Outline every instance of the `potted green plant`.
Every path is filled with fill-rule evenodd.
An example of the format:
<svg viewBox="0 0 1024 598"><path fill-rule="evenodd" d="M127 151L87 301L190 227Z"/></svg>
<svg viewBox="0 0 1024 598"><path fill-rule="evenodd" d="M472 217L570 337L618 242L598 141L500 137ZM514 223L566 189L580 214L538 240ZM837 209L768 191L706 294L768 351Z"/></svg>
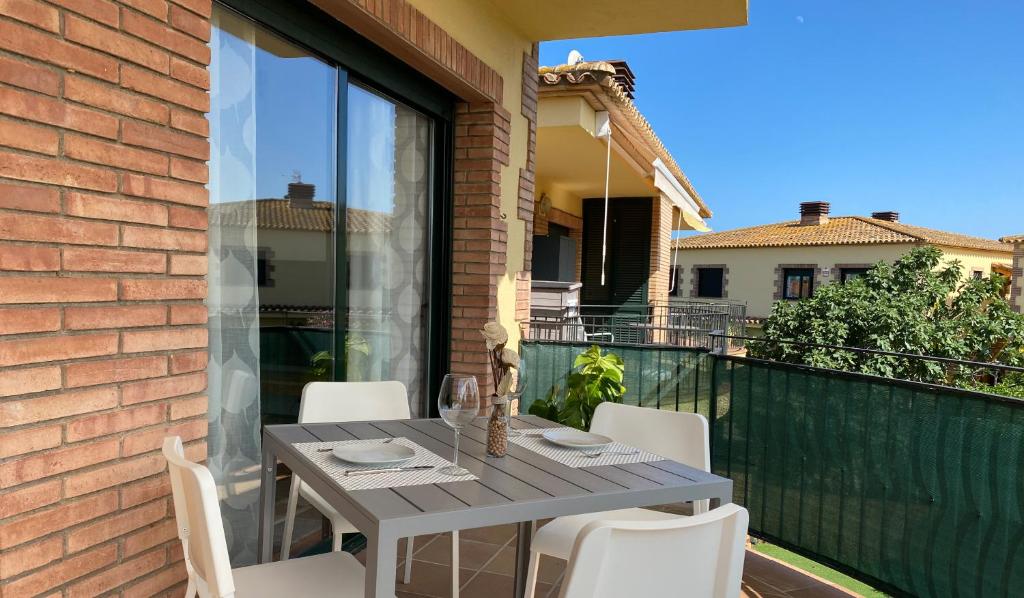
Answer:
<svg viewBox="0 0 1024 598"><path fill-rule="evenodd" d="M557 386L552 388L545 399L534 402L530 407L529 413L583 430L588 430L596 407L604 401L621 402L627 388L622 384L624 375L624 361L614 353L603 353L598 345L593 345L574 359L574 370L567 376L564 400L561 396L561 389Z"/></svg>

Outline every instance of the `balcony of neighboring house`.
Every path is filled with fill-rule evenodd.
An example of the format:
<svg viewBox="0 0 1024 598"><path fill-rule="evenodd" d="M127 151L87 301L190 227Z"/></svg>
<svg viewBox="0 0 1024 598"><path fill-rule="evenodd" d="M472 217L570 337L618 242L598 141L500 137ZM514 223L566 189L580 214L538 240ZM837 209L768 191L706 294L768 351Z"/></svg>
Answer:
<svg viewBox="0 0 1024 598"><path fill-rule="evenodd" d="M575 52L566 64L539 68L536 189L533 236L531 333L567 340L705 346L707 332L740 332L729 325L740 320L734 306L725 302L668 303L675 294L670 245L675 230L709 230L704 220L712 212L633 103L637 81L627 63L621 60L587 62Z"/></svg>

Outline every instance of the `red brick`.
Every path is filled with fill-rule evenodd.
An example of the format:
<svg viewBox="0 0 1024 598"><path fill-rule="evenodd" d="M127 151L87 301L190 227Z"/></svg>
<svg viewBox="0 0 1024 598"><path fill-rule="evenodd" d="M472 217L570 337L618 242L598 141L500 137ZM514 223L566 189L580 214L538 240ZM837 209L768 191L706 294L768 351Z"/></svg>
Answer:
<svg viewBox="0 0 1024 598"><path fill-rule="evenodd" d="M54 479L13 491L7 492L4 496L4 500L0 501L0 520L4 520L18 515L56 503L62 498L61 481ZM10 529L0 522L0 551L14 544L10 542ZM45 533L40 533L37 537L41 537Z"/></svg>
<svg viewBox="0 0 1024 598"><path fill-rule="evenodd" d="M40 212L56 213L60 211L60 197L57 188L33 186L17 183L9 184L0 182L0 208L13 209Z"/></svg>
<svg viewBox="0 0 1024 598"><path fill-rule="evenodd" d="M115 117L77 106L51 98L11 88L0 88L0 112L15 117L113 139L117 137L118 123ZM4 22L0 22L1 28Z"/></svg>
<svg viewBox="0 0 1024 598"><path fill-rule="evenodd" d="M202 232L148 228L141 227L125 226L123 230L122 244L127 247L133 247L153 249L176 250L198 252L205 252L207 248L207 234Z"/></svg>
<svg viewBox="0 0 1024 598"><path fill-rule="evenodd" d="M210 110L210 99L207 93L190 85L173 80L140 68L124 65L122 69L121 85L125 88L174 103L204 113Z"/></svg>
<svg viewBox="0 0 1024 598"><path fill-rule="evenodd" d="M61 377L59 365L33 368L8 370L0 377L0 397L20 395L24 395L51 390L59 389L61 385ZM9 411L0 405L0 414Z"/></svg>
<svg viewBox="0 0 1024 598"><path fill-rule="evenodd" d="M174 3L202 16L210 17L212 13L212 4L211 0L173 0Z"/></svg>
<svg viewBox="0 0 1024 598"><path fill-rule="evenodd" d="M77 552L118 536L163 519L167 513L167 503L163 501L157 501L130 510L124 511L73 531L68 534L67 544L69 552Z"/></svg>
<svg viewBox="0 0 1024 598"><path fill-rule="evenodd" d="M209 122L205 116L181 110L173 109L170 115L170 123L172 127L193 133L202 137L209 137Z"/></svg>
<svg viewBox="0 0 1024 598"><path fill-rule="evenodd" d="M129 460L123 460L109 466L91 470L85 473L69 476L65 481L65 497L73 497L91 493L101 489L108 488L163 472L166 467L166 459L161 455L153 455L146 457Z"/></svg>
<svg viewBox="0 0 1024 598"><path fill-rule="evenodd" d="M78 221L48 216L42 216L5 212L0 212L0 239L88 245L117 245L117 225L111 224Z"/></svg>
<svg viewBox="0 0 1024 598"><path fill-rule="evenodd" d="M65 38L83 45L127 60L165 74L169 72L169 57L167 53L151 45L113 30L79 18L69 14L65 19Z"/></svg>
<svg viewBox="0 0 1024 598"><path fill-rule="evenodd" d="M71 388L165 376L167 372L167 359L163 356L148 356L73 363L65 366L65 386ZM72 440L71 426L69 425L68 434L69 440ZM104 415L96 417L108 417ZM75 439L81 439L80 435Z"/></svg>
<svg viewBox="0 0 1024 598"><path fill-rule="evenodd" d="M56 303L106 301L116 300L116 281L92 278L15 277L9 277L0 277L0 304L37 303Z"/></svg>
<svg viewBox="0 0 1024 598"><path fill-rule="evenodd" d="M122 126L122 142L131 145L135 145L201 160L209 160L209 142L205 139L170 129L134 121L125 121ZM166 170L155 174L163 174Z"/></svg>
<svg viewBox="0 0 1024 598"><path fill-rule="evenodd" d="M85 579L70 586L67 591L67 597L72 598L89 598L106 594L107 592L150 573L158 569L166 564L166 551L154 551L133 559L125 561L116 566L105 569L101 572Z"/></svg>
<svg viewBox="0 0 1024 598"><path fill-rule="evenodd" d="M0 342L0 366L8 366L107 355L117 353L117 334L92 334L84 335L19 339Z"/></svg>
<svg viewBox="0 0 1024 598"><path fill-rule="evenodd" d="M80 248L65 248L63 254L63 270L68 271L151 273L163 273L166 269L166 258L164 254L106 249Z"/></svg>
<svg viewBox="0 0 1024 598"><path fill-rule="evenodd" d="M73 442L121 432L159 423L166 419L167 407L163 404L152 404L130 409L124 409L90 416L72 421L67 426L67 441Z"/></svg>
<svg viewBox="0 0 1024 598"><path fill-rule="evenodd" d="M195 352L178 352L171 355L170 360L170 374L178 374L202 370L206 369L208 362L208 355L206 351L197 351Z"/></svg>
<svg viewBox="0 0 1024 598"><path fill-rule="evenodd" d="M177 6L172 5L170 9L170 22L175 28L201 40L204 42L209 42L211 38L211 31L210 20L207 18L202 18Z"/></svg>
<svg viewBox="0 0 1024 598"><path fill-rule="evenodd" d="M172 57L170 64L170 75L174 78L204 90L209 90L210 86L210 73L208 69L187 61Z"/></svg>
<svg viewBox="0 0 1024 598"><path fill-rule="evenodd" d="M28 181L54 184L72 187L102 191L116 191L117 179L115 173L108 170L36 157L5 152L0 152L0 177L4 177ZM0 97L0 105L4 101Z"/></svg>
<svg viewBox="0 0 1024 598"><path fill-rule="evenodd" d="M129 301L148 300L197 299L202 299L206 298L207 285L205 280L137 279L129 279L121 281L121 299Z"/></svg>
<svg viewBox="0 0 1024 598"><path fill-rule="evenodd" d="M117 391L114 387L81 391L60 393L43 397L8 401L0 404L0 428L44 421L117 407Z"/></svg>
<svg viewBox="0 0 1024 598"><path fill-rule="evenodd" d="M58 146L58 135L57 130L29 125L19 121L0 117L0 145L12 148L47 154L53 156L57 154Z"/></svg>
<svg viewBox="0 0 1024 598"><path fill-rule="evenodd" d="M58 536L52 536L42 541L34 543L15 550L5 551L4 558L0 560L0 579L9 579L19 574L35 569L59 559L63 556L63 539Z"/></svg>
<svg viewBox="0 0 1024 598"><path fill-rule="evenodd" d="M117 546L113 543L88 552L65 559L58 563L20 578L4 586L4 591L12 596L35 596L92 572L106 568L117 560Z"/></svg>
<svg viewBox="0 0 1024 598"><path fill-rule="evenodd" d="M155 499L170 495L171 491L169 477L165 475L160 475L153 477L147 478L139 482L119 485L119 489L122 508L127 508L151 501Z"/></svg>
<svg viewBox="0 0 1024 598"><path fill-rule="evenodd" d="M118 458L118 439L110 439L85 445L77 445L4 462L0 466L0 488L6 488L64 473Z"/></svg>
<svg viewBox="0 0 1024 598"><path fill-rule="evenodd" d="M77 13L112 27L117 27L119 22L117 6L108 0L50 0L52 3L57 4Z"/></svg>
<svg viewBox="0 0 1024 598"><path fill-rule="evenodd" d="M166 568L155 574L126 588L123 594L124 598L149 598L159 595L172 586L183 583L187 580L187 572L183 565Z"/></svg>
<svg viewBox="0 0 1024 598"><path fill-rule="evenodd" d="M172 402L170 405L170 419L175 420L204 415L208 412L208 397L204 396Z"/></svg>
<svg viewBox="0 0 1024 598"><path fill-rule="evenodd" d="M208 261L207 255L181 255L175 254L170 256L170 264L169 273L173 275L207 275Z"/></svg>
<svg viewBox="0 0 1024 598"><path fill-rule="evenodd" d="M16 245L0 242L0 270L13 271L55 271L59 269L59 250L54 247L44 247L33 245Z"/></svg>
<svg viewBox="0 0 1024 598"><path fill-rule="evenodd" d="M65 312L65 328L69 330L80 330L114 328L120 328L162 325L166 323L166 307L159 305L137 305L135 306L86 307L66 307Z"/></svg>
<svg viewBox="0 0 1024 598"><path fill-rule="evenodd" d="M141 331L127 331L122 333L123 339L123 351L127 353L171 350L193 348L205 348L208 343L207 330L202 328L186 328L188 329Z"/></svg>
<svg viewBox="0 0 1024 598"><path fill-rule="evenodd" d="M4 15L45 30L58 33L60 25L59 12L54 8L41 3L36 0L0 0L0 14Z"/></svg>
<svg viewBox="0 0 1024 598"><path fill-rule="evenodd" d="M70 43L58 38L35 30L30 27L4 21L0 23L0 48L25 56L43 61L109 81L118 81L117 63L115 59Z"/></svg>
<svg viewBox="0 0 1024 598"><path fill-rule="evenodd" d="M169 201L182 204L205 207L209 204L207 188L199 185L132 174L124 174L122 184L122 192L129 195Z"/></svg>
<svg viewBox="0 0 1024 598"><path fill-rule="evenodd" d="M204 418L190 420L168 427L148 429L126 435L122 444L122 456L132 456L148 452L159 450L165 437L170 436L181 436L183 443L207 437L208 421Z"/></svg>
<svg viewBox="0 0 1024 598"><path fill-rule="evenodd" d="M0 434L0 459L35 452L60 446L62 439L62 430L60 425L39 427Z"/></svg>
<svg viewBox="0 0 1024 598"><path fill-rule="evenodd" d="M134 201L111 197L75 192L67 192L65 200L65 210L68 215L97 219L139 223L163 226L168 225L168 212L167 207L149 202Z"/></svg>
<svg viewBox="0 0 1024 598"><path fill-rule="evenodd" d="M205 209L197 208L191 208L176 206L170 206L168 209L169 225L173 227L206 230L208 226L208 217Z"/></svg>
<svg viewBox="0 0 1024 598"><path fill-rule="evenodd" d="M170 324L174 325L195 324L205 324L207 321L208 311L206 306L202 304L190 305L175 304L170 306Z"/></svg>
<svg viewBox="0 0 1024 598"><path fill-rule="evenodd" d="M205 371L183 375L125 384L122 390L122 404L128 405L198 393L206 390L207 380Z"/></svg>
<svg viewBox="0 0 1024 598"><path fill-rule="evenodd" d="M162 21L168 21L168 6L166 0L121 0L121 3L154 17Z"/></svg>
<svg viewBox="0 0 1024 598"><path fill-rule="evenodd" d="M165 105L135 94L127 92L113 86L96 82L86 78L68 74L65 79L64 97L68 99L118 113L166 125L169 119L169 108Z"/></svg>
<svg viewBox="0 0 1024 598"><path fill-rule="evenodd" d="M0 82L54 96L58 95L60 80L60 75L48 69L4 56L0 56Z"/></svg>
<svg viewBox="0 0 1024 598"><path fill-rule="evenodd" d="M126 537L124 541L124 552L125 556L132 556L159 545L177 539L177 527L174 519L165 519L145 529L140 530Z"/></svg>
<svg viewBox="0 0 1024 598"><path fill-rule="evenodd" d="M164 175L168 174L168 157L162 154L138 149L114 143L108 143L84 137L73 135L65 135L64 142L64 155L74 159L112 167L152 174Z"/></svg>
<svg viewBox="0 0 1024 598"><path fill-rule="evenodd" d="M209 64L211 55L209 46L202 42L150 18L133 12L125 11L122 14L121 26L122 30L202 64Z"/></svg>
<svg viewBox="0 0 1024 598"><path fill-rule="evenodd" d="M52 308L16 308L0 309L0 335L20 334L34 332L46 332L60 330L60 308Z"/></svg>
<svg viewBox="0 0 1024 598"><path fill-rule="evenodd" d="M170 161L170 175L172 178L201 183L207 183L209 179L208 171L208 167L206 163L180 158L175 156L171 156ZM204 212L203 219L203 224L201 228L206 228L206 216Z"/></svg>
<svg viewBox="0 0 1024 598"><path fill-rule="evenodd" d="M113 512L118 509L118 492L110 491L72 502L67 502L55 507L40 511L0 525L0 547L6 548L17 545ZM32 493L19 491L23 496L33 496L31 503L20 499L18 506L21 512L37 508L44 502L52 498L51 482L31 487Z"/></svg>

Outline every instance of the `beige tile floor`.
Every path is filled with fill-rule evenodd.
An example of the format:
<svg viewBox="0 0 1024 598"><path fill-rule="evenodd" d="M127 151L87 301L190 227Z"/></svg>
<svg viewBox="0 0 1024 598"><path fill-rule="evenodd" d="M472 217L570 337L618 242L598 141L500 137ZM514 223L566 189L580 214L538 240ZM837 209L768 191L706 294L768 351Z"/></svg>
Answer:
<svg viewBox="0 0 1024 598"><path fill-rule="evenodd" d="M463 531L460 540L460 594L462 598L498 598L512 595L515 552L515 526L502 526ZM745 561L742 596L746 598L774 598L847 597L851 594L815 577L764 556L748 550ZM405 548L403 540L399 547L399 564L397 598L444 598L450 596L450 534L416 538L413 560L412 582L407 585L401 583ZM544 557L541 562L536 598L557 598L564 569L564 562ZM364 552L356 556L363 561Z"/></svg>

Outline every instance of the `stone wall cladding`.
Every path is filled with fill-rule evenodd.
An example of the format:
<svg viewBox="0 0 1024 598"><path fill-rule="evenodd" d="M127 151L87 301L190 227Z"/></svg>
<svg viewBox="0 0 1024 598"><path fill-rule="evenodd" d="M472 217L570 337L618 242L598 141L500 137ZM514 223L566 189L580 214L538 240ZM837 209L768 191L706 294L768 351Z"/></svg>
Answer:
<svg viewBox="0 0 1024 598"><path fill-rule="evenodd" d="M698 270L702 268L721 268L723 271L722 294L722 298L728 298L729 266L726 264L696 264L690 267L691 288L690 286L690 297L697 298L699 289Z"/></svg>
<svg viewBox="0 0 1024 598"><path fill-rule="evenodd" d="M210 0L56 1L0 2L0 552L0 595L160 596L180 587L185 577L160 444L166 434L182 435L190 459L205 460L207 427L206 229L209 89Z"/></svg>
<svg viewBox="0 0 1024 598"><path fill-rule="evenodd" d="M876 264L862 263L838 263L833 265L829 281L830 283L841 282L841 274L843 269L864 268L871 268Z"/></svg>
<svg viewBox="0 0 1024 598"><path fill-rule="evenodd" d="M1013 263L1011 275L1012 279L1011 284L1011 305L1019 312L1024 312L1024 243L1019 242L1014 245Z"/></svg>

